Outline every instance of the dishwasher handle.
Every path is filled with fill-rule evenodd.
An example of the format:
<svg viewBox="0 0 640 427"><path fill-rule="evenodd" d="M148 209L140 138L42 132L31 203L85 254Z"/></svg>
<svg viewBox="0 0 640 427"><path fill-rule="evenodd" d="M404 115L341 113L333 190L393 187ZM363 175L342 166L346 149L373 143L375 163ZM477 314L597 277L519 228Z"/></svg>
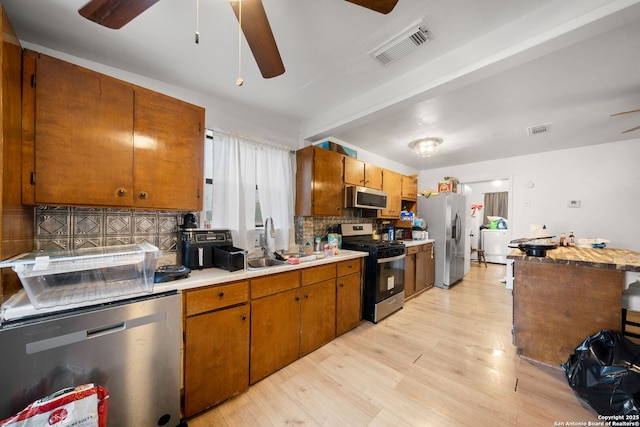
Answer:
<svg viewBox="0 0 640 427"><path fill-rule="evenodd" d="M108 326L97 328L90 330L86 330L86 338L88 339L95 338L117 332L124 330L126 327L126 322L121 322L116 324Z"/></svg>

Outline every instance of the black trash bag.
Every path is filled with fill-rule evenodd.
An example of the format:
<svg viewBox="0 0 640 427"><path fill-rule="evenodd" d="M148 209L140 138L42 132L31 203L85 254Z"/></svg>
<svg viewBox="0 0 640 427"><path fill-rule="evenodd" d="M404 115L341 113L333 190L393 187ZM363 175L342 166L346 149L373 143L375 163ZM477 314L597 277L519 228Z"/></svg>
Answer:
<svg viewBox="0 0 640 427"><path fill-rule="evenodd" d="M570 387L592 407L599 415L617 415L640 414L640 367L637 363L640 358L640 347L618 333L608 330L602 330L588 338L575 349L575 353L569 356L568 362L560 365L565 373Z"/></svg>

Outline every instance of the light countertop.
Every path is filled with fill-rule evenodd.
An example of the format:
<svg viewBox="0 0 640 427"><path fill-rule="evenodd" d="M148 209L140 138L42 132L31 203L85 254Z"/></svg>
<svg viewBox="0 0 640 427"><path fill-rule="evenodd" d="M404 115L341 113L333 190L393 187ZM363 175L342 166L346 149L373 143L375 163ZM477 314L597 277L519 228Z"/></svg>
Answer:
<svg viewBox="0 0 640 427"><path fill-rule="evenodd" d="M201 270L193 270L188 278L162 283L155 283L152 293L142 292L84 302L36 309L29 300L24 289L11 297L0 307L0 318L2 322L21 319L28 317L46 315L62 311L99 305L127 299L172 291L181 291L200 287L250 279L267 275L291 271L353 259L367 257L367 253L361 251L342 250L336 255L303 262L296 264L289 264L253 270L240 270L232 272L217 268L209 268Z"/></svg>

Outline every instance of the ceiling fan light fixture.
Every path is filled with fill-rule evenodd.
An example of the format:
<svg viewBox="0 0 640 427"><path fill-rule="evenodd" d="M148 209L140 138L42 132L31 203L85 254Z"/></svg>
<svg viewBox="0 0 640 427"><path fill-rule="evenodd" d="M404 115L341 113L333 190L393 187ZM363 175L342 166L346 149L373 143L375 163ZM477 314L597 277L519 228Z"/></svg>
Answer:
<svg viewBox="0 0 640 427"><path fill-rule="evenodd" d="M437 153L440 145L443 141L441 138L433 137L426 137L414 141L409 144L409 147L413 149L416 155L420 157L428 157L432 156Z"/></svg>

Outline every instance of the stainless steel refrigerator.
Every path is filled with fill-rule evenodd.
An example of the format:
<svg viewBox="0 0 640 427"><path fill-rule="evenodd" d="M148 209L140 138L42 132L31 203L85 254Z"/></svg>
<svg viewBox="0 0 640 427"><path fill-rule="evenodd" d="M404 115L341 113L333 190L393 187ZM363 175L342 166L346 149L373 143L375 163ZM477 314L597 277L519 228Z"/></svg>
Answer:
<svg viewBox="0 0 640 427"><path fill-rule="evenodd" d="M465 237L466 199L464 195L453 193L441 193L428 198L418 197L418 213L420 217L424 218L428 225L429 238L434 239L435 273L435 286L446 289L464 277Z"/></svg>

